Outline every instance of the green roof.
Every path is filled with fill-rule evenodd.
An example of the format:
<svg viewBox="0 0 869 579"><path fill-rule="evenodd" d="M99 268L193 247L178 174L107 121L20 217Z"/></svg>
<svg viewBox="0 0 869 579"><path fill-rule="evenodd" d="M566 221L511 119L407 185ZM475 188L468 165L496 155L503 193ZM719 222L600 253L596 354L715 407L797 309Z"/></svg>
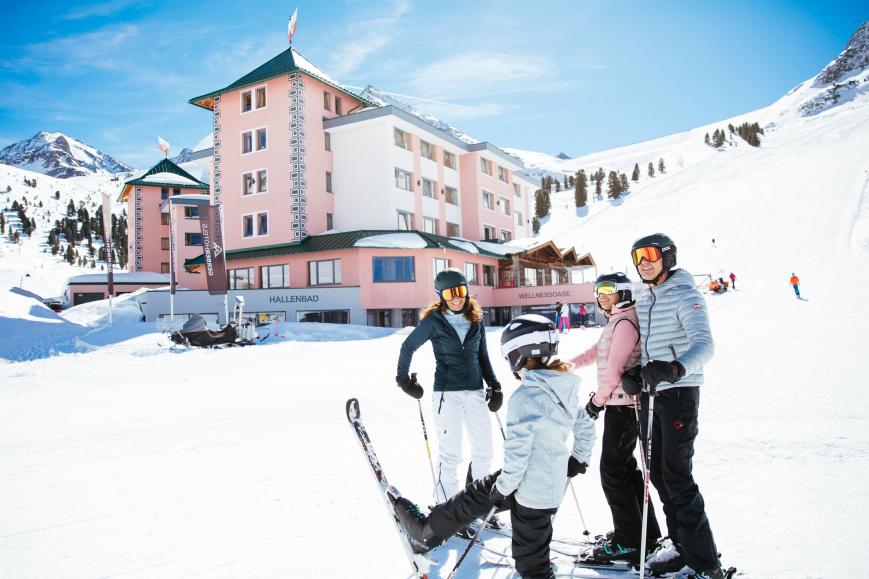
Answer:
<svg viewBox="0 0 869 579"><path fill-rule="evenodd" d="M168 158L164 158L145 173L125 182L124 185L163 186L178 187L180 183L163 183L152 181L147 181L144 179L150 175L162 173L172 173L193 181L193 185L181 184L182 188L195 189L209 189L209 185L200 181Z"/></svg>
<svg viewBox="0 0 869 579"><path fill-rule="evenodd" d="M474 253L450 242L452 238L416 231L394 230L359 230L355 231L310 236L299 242L256 247L247 249L229 250L225 251L226 261L232 261L284 255L328 251L354 248L356 242L363 238L381 235L403 233L415 233L427 243L425 248L446 249L472 254ZM487 251L478 247L472 241L460 240L474 245L478 251L477 255L503 259L503 255ZM197 257L185 260L184 266L192 266L204 264L204 254Z"/></svg>
<svg viewBox="0 0 869 579"><path fill-rule="evenodd" d="M197 106L211 110L211 107L207 106L202 102L221 94L246 86L254 84L296 71L301 71L335 88L353 96L370 106L376 105L338 84L313 65L309 68L300 66L296 61L294 54L304 60L306 60L290 47L284 51L224 88L192 98L188 102Z"/></svg>

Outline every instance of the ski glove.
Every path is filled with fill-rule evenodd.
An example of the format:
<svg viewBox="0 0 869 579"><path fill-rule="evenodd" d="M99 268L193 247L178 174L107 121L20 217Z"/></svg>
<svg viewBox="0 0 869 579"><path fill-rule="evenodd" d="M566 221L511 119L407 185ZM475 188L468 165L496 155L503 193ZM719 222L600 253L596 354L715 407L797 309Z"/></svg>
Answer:
<svg viewBox="0 0 869 579"><path fill-rule="evenodd" d="M407 375L395 377L398 385L405 393L413 398L418 399L422 397L424 392L422 387L417 382L416 377L416 373L413 373L409 378Z"/></svg>
<svg viewBox="0 0 869 579"><path fill-rule="evenodd" d="M488 407L491 412L497 412L501 407L503 403L503 394L501 391L501 387L500 383L496 382L486 389L486 398Z"/></svg>
<svg viewBox="0 0 869 579"><path fill-rule="evenodd" d="M633 396L639 394L642 390L641 365L637 365L622 372L621 383L622 387L627 394Z"/></svg>
<svg viewBox="0 0 869 579"><path fill-rule="evenodd" d="M506 500L506 497L498 490L496 485L493 484L489 494L489 498L492 505L499 506Z"/></svg>
<svg viewBox="0 0 869 579"><path fill-rule="evenodd" d="M641 374L644 381L652 387L655 387L662 382L677 383L685 374L685 369L683 365L677 361L670 362L654 360L647 363L642 369Z"/></svg>
<svg viewBox="0 0 869 579"><path fill-rule="evenodd" d="M585 474L588 466L586 462L580 462L571 455L568 460L567 471L567 475L570 479L574 477L578 474Z"/></svg>
<svg viewBox="0 0 869 579"><path fill-rule="evenodd" d="M594 402L594 394L592 394L585 408L587 415L593 420L597 420L600 412L604 410L605 406L597 406Z"/></svg>

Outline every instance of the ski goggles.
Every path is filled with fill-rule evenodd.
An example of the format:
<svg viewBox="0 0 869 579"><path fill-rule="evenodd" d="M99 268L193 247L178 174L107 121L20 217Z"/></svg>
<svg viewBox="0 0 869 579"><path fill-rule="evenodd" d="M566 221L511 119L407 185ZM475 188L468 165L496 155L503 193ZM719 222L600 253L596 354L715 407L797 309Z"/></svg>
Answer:
<svg viewBox="0 0 869 579"><path fill-rule="evenodd" d="M632 259L635 266L640 264L643 259L652 262L658 261L663 256L660 248L652 246L645 247L640 247L632 250Z"/></svg>
<svg viewBox="0 0 869 579"><path fill-rule="evenodd" d="M609 281L605 282L595 283L594 291L596 296L603 295L610 295L615 294L618 290L617 284L614 282L610 282Z"/></svg>
<svg viewBox="0 0 869 579"><path fill-rule="evenodd" d="M464 298L468 296L468 286L463 284L452 288L448 288L440 291L439 294L442 299L446 301L449 301L456 298Z"/></svg>

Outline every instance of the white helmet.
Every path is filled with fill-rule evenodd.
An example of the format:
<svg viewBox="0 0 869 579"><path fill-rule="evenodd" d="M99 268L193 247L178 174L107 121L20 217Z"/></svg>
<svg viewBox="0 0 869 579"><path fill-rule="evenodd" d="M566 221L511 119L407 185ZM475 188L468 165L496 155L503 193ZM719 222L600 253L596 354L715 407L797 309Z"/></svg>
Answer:
<svg viewBox="0 0 869 579"><path fill-rule="evenodd" d="M514 373L523 368L528 358L541 358L546 364L550 357L557 354L559 339L559 335L553 322L544 316L536 314L525 314L512 319L504 330L501 337L501 351Z"/></svg>

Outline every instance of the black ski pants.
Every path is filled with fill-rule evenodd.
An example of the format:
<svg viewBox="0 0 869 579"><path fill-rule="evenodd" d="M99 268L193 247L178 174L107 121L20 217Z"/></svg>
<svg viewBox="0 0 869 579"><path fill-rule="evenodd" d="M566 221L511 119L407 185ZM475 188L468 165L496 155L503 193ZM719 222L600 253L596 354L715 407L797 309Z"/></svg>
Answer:
<svg viewBox="0 0 869 579"><path fill-rule="evenodd" d="M709 522L705 512L705 503L692 474L692 460L694 452L694 441L698 433L699 387L675 387L655 394L652 439L651 480L657 490L662 503L670 538L689 566L696 570L715 569L719 567L714 541ZM649 394L642 394L640 413L644 443L647 431Z"/></svg>
<svg viewBox="0 0 869 579"><path fill-rule="evenodd" d="M604 428L600 464L600 476L603 490L611 511L614 528L613 541L625 547L635 548L639 549L641 538L643 501L644 501L644 477L638 466L634 453L637 446L638 434L637 414L633 406L607 406L604 415ZM654 544L661 536L660 530L652 504L650 502L647 526L647 545Z"/></svg>
<svg viewBox="0 0 869 579"><path fill-rule="evenodd" d="M552 537L552 519L557 509L534 509L522 506L512 495L498 505L497 512L510 510L512 530L512 553L518 572L523 579L549 579L554 577L550 563L549 545ZM486 517L493 505L489 497L491 489L501 471L472 482L461 491L446 501L433 507L428 519L429 526L439 537L448 538L478 518Z"/></svg>

